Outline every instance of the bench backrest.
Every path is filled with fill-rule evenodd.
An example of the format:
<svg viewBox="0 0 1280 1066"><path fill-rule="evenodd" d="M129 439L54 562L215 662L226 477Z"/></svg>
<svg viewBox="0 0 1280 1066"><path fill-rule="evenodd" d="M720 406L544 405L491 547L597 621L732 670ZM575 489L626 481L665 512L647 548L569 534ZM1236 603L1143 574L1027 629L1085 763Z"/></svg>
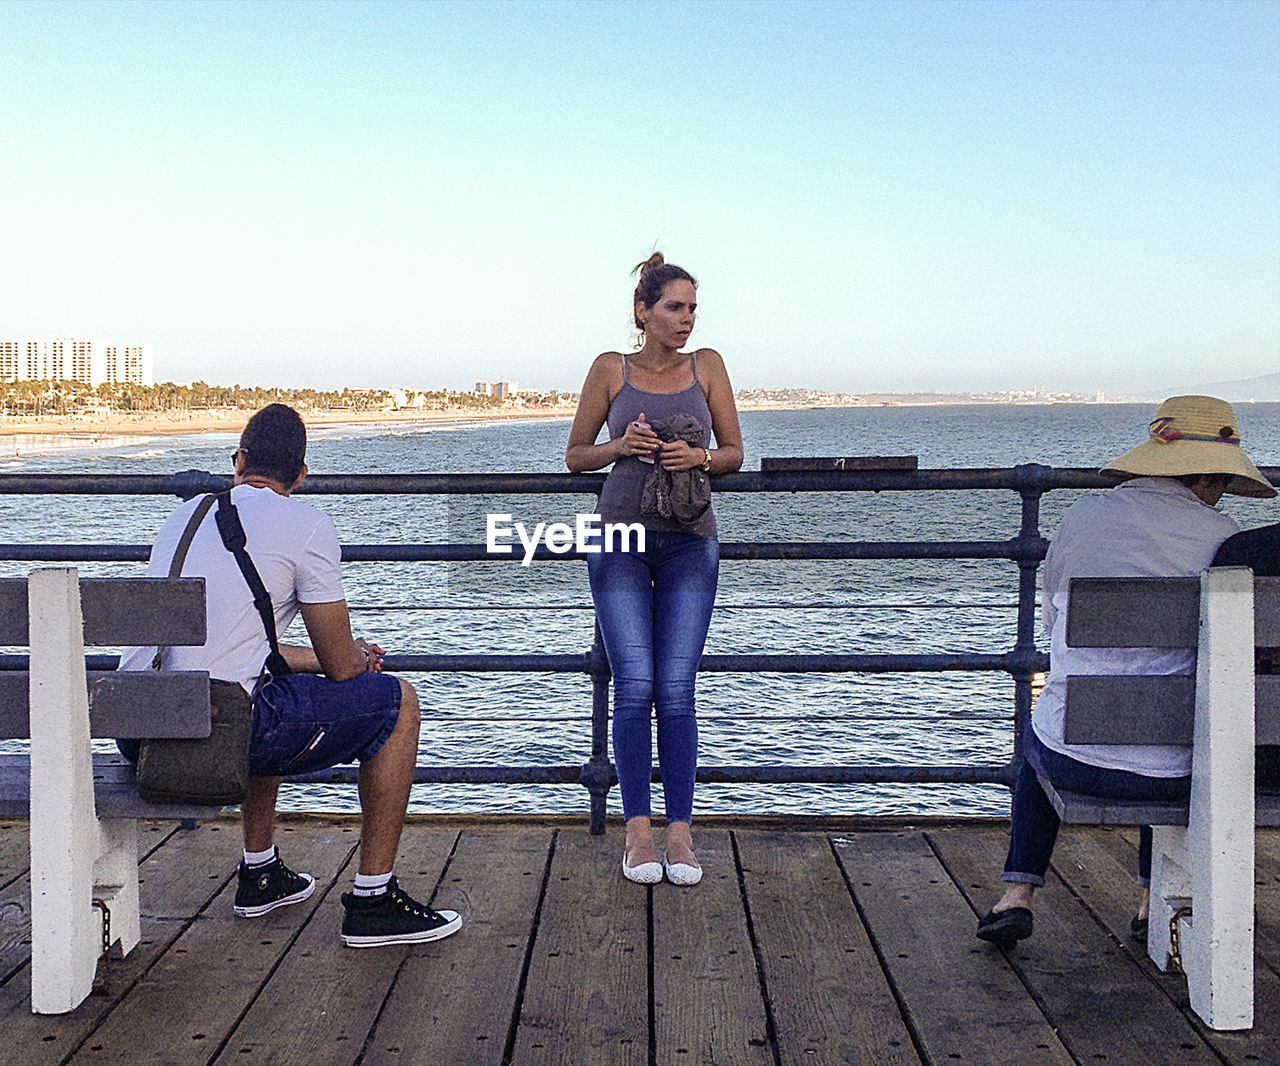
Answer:
<svg viewBox="0 0 1280 1066"><path fill-rule="evenodd" d="M1191 578L1075 578L1070 583L1066 642L1071 647L1118 648L1196 649L1199 635L1200 579ZM1191 745L1195 702L1195 676L1149 676L1101 675L1068 677L1063 740L1070 744L1154 744ZM1255 647L1280 647L1280 578L1254 578ZM1280 745L1280 675L1259 674L1255 679L1255 743Z"/></svg>
<svg viewBox="0 0 1280 1066"><path fill-rule="evenodd" d="M135 645L198 646L206 641L205 583L203 578L84 578L79 581L86 646L126 646ZM191 737L209 735L209 699L208 674L197 672L139 672L89 671L90 728L92 737L138 738L150 736ZM29 737L29 675L27 671L0 670L0 739ZM0 646L25 646L29 643L27 581L21 578L0 578ZM165 730L157 732L156 710L164 711Z"/></svg>

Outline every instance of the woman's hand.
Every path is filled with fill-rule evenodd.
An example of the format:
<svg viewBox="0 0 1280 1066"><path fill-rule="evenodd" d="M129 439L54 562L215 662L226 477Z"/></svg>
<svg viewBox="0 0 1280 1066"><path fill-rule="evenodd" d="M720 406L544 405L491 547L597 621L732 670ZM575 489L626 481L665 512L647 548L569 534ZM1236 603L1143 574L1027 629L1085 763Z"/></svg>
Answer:
<svg viewBox="0 0 1280 1066"><path fill-rule="evenodd" d="M701 467L709 453L705 448L698 446L693 446L682 440L678 440L661 444L659 455L662 467L669 471L676 472Z"/></svg>
<svg viewBox="0 0 1280 1066"><path fill-rule="evenodd" d="M629 455L644 458L652 459L662 446L662 442L650 426L645 422L642 413L636 421L629 424L624 436L617 441L620 449L619 456Z"/></svg>

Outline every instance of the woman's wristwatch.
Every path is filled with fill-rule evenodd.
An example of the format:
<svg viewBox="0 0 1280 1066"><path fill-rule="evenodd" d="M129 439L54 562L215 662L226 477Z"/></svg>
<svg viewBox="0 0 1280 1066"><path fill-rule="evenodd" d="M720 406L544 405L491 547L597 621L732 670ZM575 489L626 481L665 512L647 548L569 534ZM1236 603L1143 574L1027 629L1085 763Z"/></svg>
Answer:
<svg viewBox="0 0 1280 1066"><path fill-rule="evenodd" d="M711 451L708 448L704 447L704 460L701 465L702 470L709 473L711 465L712 457Z"/></svg>

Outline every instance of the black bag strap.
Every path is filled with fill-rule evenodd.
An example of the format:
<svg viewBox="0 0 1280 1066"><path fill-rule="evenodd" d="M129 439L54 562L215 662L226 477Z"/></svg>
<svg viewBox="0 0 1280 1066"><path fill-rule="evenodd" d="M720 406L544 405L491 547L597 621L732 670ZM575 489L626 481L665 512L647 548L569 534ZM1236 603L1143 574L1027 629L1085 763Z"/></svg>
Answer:
<svg viewBox="0 0 1280 1066"><path fill-rule="evenodd" d="M247 538L236 507L232 502L230 490L217 494L218 507L215 517L220 536L226 549L231 552L252 593L254 605L260 616L271 650L265 664L267 670L274 676L284 676L292 672L279 650L271 598L260 576L247 551Z"/></svg>

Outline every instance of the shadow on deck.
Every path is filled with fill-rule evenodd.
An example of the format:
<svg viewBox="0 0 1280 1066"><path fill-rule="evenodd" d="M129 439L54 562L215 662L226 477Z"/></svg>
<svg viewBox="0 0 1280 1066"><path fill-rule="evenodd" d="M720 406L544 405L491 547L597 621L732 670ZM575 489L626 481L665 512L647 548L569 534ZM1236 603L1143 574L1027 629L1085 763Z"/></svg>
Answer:
<svg viewBox="0 0 1280 1066"><path fill-rule="evenodd" d="M288 862L317 876L313 898L250 922L231 916L239 824L227 819L188 831L151 823L144 830L143 941L127 958L108 963L105 990L65 1017L30 1015L26 822L0 822L0 1064L306 1064L310 1066L483 1066L487 1064L802 1066L825 1064L1153 1064L1280 1063L1280 832L1258 835L1256 1029L1243 1035L1210 1033L1187 1011L1184 979L1158 973L1129 937L1137 834L1119 830L1063 829L1049 888L1040 896L1036 935L1007 956L973 938L976 918L993 900L1007 834L1001 823L865 823L817 830L732 820L702 822L696 839L707 875L697 889L635 886L620 876L621 828L594 839L580 821L411 820L397 869L407 890L465 915L465 928L451 939L416 947L353 951L339 945L340 894L349 888L359 827L351 820L305 817L282 821L277 839Z"/></svg>

